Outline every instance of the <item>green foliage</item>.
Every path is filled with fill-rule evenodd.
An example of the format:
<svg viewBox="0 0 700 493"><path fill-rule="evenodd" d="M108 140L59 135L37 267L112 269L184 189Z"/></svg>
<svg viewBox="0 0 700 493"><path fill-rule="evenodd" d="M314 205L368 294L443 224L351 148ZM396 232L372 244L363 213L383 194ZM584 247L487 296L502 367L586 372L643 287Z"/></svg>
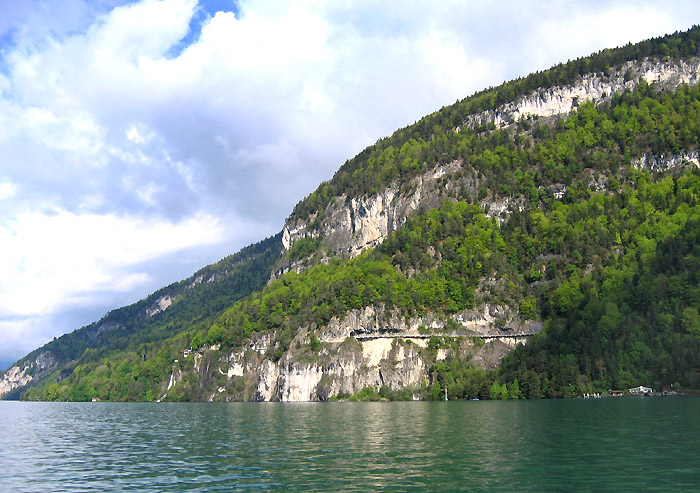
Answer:
<svg viewBox="0 0 700 493"><path fill-rule="evenodd" d="M300 273L292 272L270 283L262 290L233 305L208 329L207 342L234 346L240 344L253 332L276 331L271 356L276 360L286 351L298 327L323 327L334 317L343 317L347 311L371 305L383 305L390 309L397 309L408 316L430 312L451 314L474 306L478 281L483 275L503 267L505 272L509 269L505 254L506 248L497 222L487 219L478 207L462 202L445 201L441 208L411 218L405 227L395 232L379 247L350 260L335 259L327 264L318 264Z"/></svg>
<svg viewBox="0 0 700 493"><path fill-rule="evenodd" d="M207 333L206 342L213 345L216 344L220 344L224 339L224 330L219 324L214 324L209 328Z"/></svg>
<svg viewBox="0 0 700 493"><path fill-rule="evenodd" d="M428 398L435 400L444 400L444 388L447 388L447 395L449 400L462 399L486 399L491 398L490 391L494 376L483 369L474 365L471 361L452 357L436 363L432 367L434 381L428 392Z"/></svg>
<svg viewBox="0 0 700 493"><path fill-rule="evenodd" d="M499 385L497 381L494 381L491 387L490 392L490 398L494 400L504 400L508 399L509 395L507 388L505 384L501 384Z"/></svg>
<svg viewBox="0 0 700 493"><path fill-rule="evenodd" d="M537 299L531 296L525 298L520 302L519 309L519 313L520 317L524 320L531 320L537 318L538 314L537 303Z"/></svg>
<svg viewBox="0 0 700 493"><path fill-rule="evenodd" d="M358 392L349 396L347 400L356 401L378 401L382 399L379 393L375 388L370 386L367 386Z"/></svg>
<svg viewBox="0 0 700 493"><path fill-rule="evenodd" d="M203 344L202 337L201 333L197 332L193 337L190 345L194 350L199 349L202 345Z"/></svg>
<svg viewBox="0 0 700 493"><path fill-rule="evenodd" d="M681 319L682 326L684 330L699 337L700 337L700 315L698 314L698 310L694 307L687 307L683 309Z"/></svg>
<svg viewBox="0 0 700 493"><path fill-rule="evenodd" d="M318 352L321 346L321 342L319 338L314 334L313 333L310 337L309 347L311 351L315 353Z"/></svg>
<svg viewBox="0 0 700 493"><path fill-rule="evenodd" d="M312 256L318 249L320 245L320 238L314 238L303 238L295 242L292 246L289 252L289 259L293 261L303 259Z"/></svg>
<svg viewBox="0 0 700 493"><path fill-rule="evenodd" d="M383 385L379 391L379 395L381 399L393 401L409 401L413 399L414 390L412 386L404 387L398 390L392 390L388 385Z"/></svg>
<svg viewBox="0 0 700 493"><path fill-rule="evenodd" d="M110 312L100 321L61 337L28 355L22 361L31 361L39 353L47 351L58 361L60 370L59 378L40 380L37 388L30 387L22 398L28 399L59 400L146 400L162 395L162 386L169 378L174 360L183 358L183 350L191 346L196 349L202 345L202 330L210 326L222 310L252 291L260 288L268 278L281 249L280 240L281 234L243 249L238 253L199 271L189 279L162 289L138 303ZM146 316L146 310L164 295L175 300L165 311L152 316ZM212 343L221 342L222 336L210 329L205 342Z"/></svg>
<svg viewBox="0 0 700 493"><path fill-rule="evenodd" d="M547 323L543 334L505 359L500 371L500 380L513 383L517 378L524 396L568 397L591 391L606 391L612 388L626 388L642 384L658 388L678 382L685 387L697 388L700 384L700 318L698 314L700 266L700 173L694 169L675 176L668 176L654 183L647 174L636 175L637 189L627 188L622 194L592 195L588 200L558 207L545 215L549 229L556 227L562 237L567 238L570 246L557 248L557 252L568 251L566 259L575 263L563 269L571 273L556 286L542 293L543 310ZM531 228L530 234L536 243L546 236L546 232ZM580 261L574 253L571 247L580 247ZM582 234L589 246L576 241Z"/></svg>

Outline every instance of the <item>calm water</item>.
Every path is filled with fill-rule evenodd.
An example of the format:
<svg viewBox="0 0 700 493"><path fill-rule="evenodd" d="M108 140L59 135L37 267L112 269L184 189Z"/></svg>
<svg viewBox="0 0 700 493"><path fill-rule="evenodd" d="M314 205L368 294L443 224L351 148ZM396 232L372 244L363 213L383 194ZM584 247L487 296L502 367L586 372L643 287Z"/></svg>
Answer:
<svg viewBox="0 0 700 493"><path fill-rule="evenodd" d="M425 490L584 490L700 490L700 398L626 398L616 399L501 402L335 403L316 404L242 403L231 404L51 403L0 402L0 491L100 491L127 490L150 491L235 491L251 489L295 490Z"/></svg>

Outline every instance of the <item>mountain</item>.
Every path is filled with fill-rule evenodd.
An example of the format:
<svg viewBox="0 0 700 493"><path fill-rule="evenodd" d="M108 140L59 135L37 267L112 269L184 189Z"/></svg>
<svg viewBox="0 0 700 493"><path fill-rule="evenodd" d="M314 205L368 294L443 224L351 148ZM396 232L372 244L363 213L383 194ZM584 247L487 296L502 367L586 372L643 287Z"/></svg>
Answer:
<svg viewBox="0 0 700 493"><path fill-rule="evenodd" d="M474 398L564 397L637 386L696 388L700 385L700 153L700 27L599 53L483 91L432 114L361 151L294 208L281 233L136 304L110 313L101 321L55 340L19 361L1 377L0 395L47 400L279 400Z"/></svg>
<svg viewBox="0 0 700 493"><path fill-rule="evenodd" d="M246 295L264 286L281 251L280 234L250 246L214 264L201 269L189 278L161 289L135 304L109 312L99 321L55 339L25 356L4 373L0 382L0 394L7 398L16 397L28 385L51 381L60 381L72 374L81 362L108 360L123 354L136 354L148 360L152 381L156 382L170 374L172 355L178 353L180 346L190 343L193 332L211 325L221 311ZM132 399L143 399L144 395L134 394Z"/></svg>

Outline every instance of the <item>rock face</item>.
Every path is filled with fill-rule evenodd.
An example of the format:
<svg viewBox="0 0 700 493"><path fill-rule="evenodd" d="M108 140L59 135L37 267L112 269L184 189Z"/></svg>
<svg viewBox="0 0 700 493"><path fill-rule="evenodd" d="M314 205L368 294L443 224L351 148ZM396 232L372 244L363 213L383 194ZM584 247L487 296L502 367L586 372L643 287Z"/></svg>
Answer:
<svg viewBox="0 0 700 493"><path fill-rule="evenodd" d="M684 165L689 165L697 167L700 167L700 153L697 151L691 151L678 154L657 156L653 154L647 154L643 156L633 164L638 168L652 171L664 171Z"/></svg>
<svg viewBox="0 0 700 493"><path fill-rule="evenodd" d="M691 59L686 61L670 62L655 62L648 60L641 62L627 62L609 75L597 74L589 74L584 77L580 77L576 83L572 85L539 90L520 98L515 102L506 104L494 111L489 111L473 115L464 123L471 126L486 123L493 123L498 127L504 127L522 118L537 117L549 117L568 113L574 109L577 105L592 101L598 104L609 100L615 95L627 90L631 90L642 81L653 84L664 90L672 90L683 84L696 85L700 82L700 59Z"/></svg>
<svg viewBox="0 0 700 493"><path fill-rule="evenodd" d="M431 365L452 356L472 359L474 363L488 369L495 368L505 354L541 330L542 324L534 322L524 322L512 316L506 307L485 305L478 310L466 311L453 317L448 325L433 315L408 321L397 312L387 313L382 306L350 311L343 319L334 318L322 332L311 333L301 328L287 350L277 361L271 357L274 341L269 333L255 336L240 350L221 356L218 373L227 381L209 392L208 400L244 400L292 402L328 400L332 397L353 394L368 386L377 390L384 386L394 391L408 388L419 394L422 387L431 382ZM507 320L509 327L497 327L497 320ZM442 342L444 347L435 346L435 341ZM207 375L201 374L200 379L205 380Z"/></svg>
<svg viewBox="0 0 700 493"><path fill-rule="evenodd" d="M0 398L12 392L25 386L34 380L42 377L57 366L54 356L49 351L45 351L38 354L34 360L28 362L21 366L17 365L13 366L4 373L0 379Z"/></svg>
<svg viewBox="0 0 700 493"><path fill-rule="evenodd" d="M27 369L21 369L17 366L14 366L7 370L0 381L0 397L19 387L23 387L32 381L33 377L27 373Z"/></svg>
<svg viewBox="0 0 700 493"><path fill-rule="evenodd" d="M173 299L169 295L164 295L157 299L154 304L150 307L146 308L146 314L150 317L162 312L168 308L173 303Z"/></svg>
<svg viewBox="0 0 700 493"><path fill-rule="evenodd" d="M440 166L428 173L414 178L408 188L411 192L403 195L395 184L372 196L357 198L344 195L336 198L326 208L323 221L318 229L311 230L309 226L310 221L296 221L284 225L282 241L284 249L288 251L297 240L304 238L314 238L321 237L334 255L346 254L352 257L359 255L364 249L374 247L381 243L390 233L404 225L407 219L417 211L440 206L449 189L463 185L462 183L453 182L446 186L440 186L439 180L445 176L453 174L462 168L462 161L456 161L444 166ZM465 177L464 185L471 189L475 189L476 181L470 177Z"/></svg>

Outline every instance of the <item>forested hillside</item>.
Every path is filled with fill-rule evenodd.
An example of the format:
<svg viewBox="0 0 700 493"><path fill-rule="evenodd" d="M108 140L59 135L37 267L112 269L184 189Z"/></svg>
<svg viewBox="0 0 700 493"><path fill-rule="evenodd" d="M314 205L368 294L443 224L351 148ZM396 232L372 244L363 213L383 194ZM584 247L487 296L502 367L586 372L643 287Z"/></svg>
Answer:
<svg viewBox="0 0 700 493"><path fill-rule="evenodd" d="M202 269L189 278L169 286L132 305L111 311L99 321L58 338L33 352L18 362L19 366L29 365L30 375L37 376L37 381L45 387L48 381L62 381L68 374L75 378L74 369L106 360L108 367L114 362L136 362L137 374L144 377L139 385L134 385L135 381L124 383L111 377L109 385L120 389L114 398L136 400L145 400L147 390L158 387L163 378L168 378L172 361L183 345L188 345L194 333L199 329L208 327L221 311L237 300L262 287L267 280L280 251L279 235L276 235ZM81 393L80 386L73 386L71 394L61 395L62 399L85 400L90 396ZM34 388L30 388L28 397L36 396Z"/></svg>
<svg viewBox="0 0 700 493"><path fill-rule="evenodd" d="M689 31L595 54L482 92L439 111L377 143L344 164L334 177L297 205L287 222L306 225L302 235L283 252L279 235L239 253L226 264L224 282L213 282L150 318L137 315L175 288L171 287L47 347L64 363L23 394L26 399L61 400L109 399L114 400L210 400L286 398L305 385L307 399L354 398L439 398L446 387L449 398L522 398L567 397L641 385L696 389L700 387L700 194L700 87L686 84L647 83L640 63L663 63L664 81L672 80L674 67L699 66L700 27ZM440 207L419 207L373 247L354 257L334 251L321 231L328 210L353 198L374 196L391 187L396 197L429 196L440 198ZM576 105L570 112L547 117L528 117L495 125L492 112L529 94L581 82L587 76L623 78L619 92ZM490 310L497 315L484 318L498 335L530 322L542 322L544 330L503 357L488 356L492 349L468 329L467 320ZM385 353L371 353L379 346L360 342L351 329L336 338L337 327L360 318L362 313L388 314L373 325L374 337L399 337L389 324L418 325L420 330L388 344ZM346 366L364 377L350 383L338 368ZM432 188L416 191L432 175ZM119 327L100 333L106 321ZM410 378L396 372L418 368ZM435 173L437 167L450 167L450 173ZM192 345L194 356L181 352Z"/></svg>
<svg viewBox="0 0 700 493"><path fill-rule="evenodd" d="M522 317L546 320L546 329L536 340L517 350L491 378L511 385L519 381L522 397L558 397L617 388L627 388L643 382L659 387L672 384L697 388L700 383L700 290L698 284L700 217L700 169L683 166L666 175L635 168L631 162L650 151L659 154L695 149L700 141L700 87L683 87L674 94L659 93L644 84L636 90L600 107L588 104L556 124L487 132L465 132L454 141L469 148L468 170L498 180L525 200L503 223L487 218L480 207L463 202L446 201L441 209L419 214L377 248L351 261L317 265L302 274L291 273L228 311L208 337L209 342L232 346L253 331L276 330L279 354L288 348L289 328L304 325L322 326L351 309L379 303L397 308L408 317L428 311L449 315L494 298L518 308ZM437 379L456 397L478 397L468 381L459 381L450 361L436 366ZM569 183L566 193L557 200L545 183ZM477 294L484 279L499 280ZM520 178L509 184L508 176Z"/></svg>

